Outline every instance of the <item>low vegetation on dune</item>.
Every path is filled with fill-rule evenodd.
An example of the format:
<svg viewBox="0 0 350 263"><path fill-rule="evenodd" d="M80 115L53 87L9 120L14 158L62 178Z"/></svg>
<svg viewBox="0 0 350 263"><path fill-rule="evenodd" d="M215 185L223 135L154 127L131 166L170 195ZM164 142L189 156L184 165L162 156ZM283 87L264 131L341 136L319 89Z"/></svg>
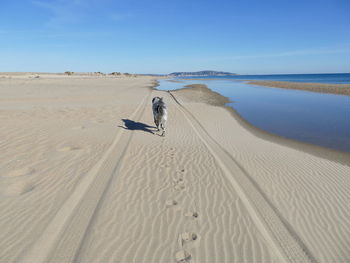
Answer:
<svg viewBox="0 0 350 263"><path fill-rule="evenodd" d="M110 75L119 76L123 73L117 72L113 72L111 73L110 74Z"/></svg>

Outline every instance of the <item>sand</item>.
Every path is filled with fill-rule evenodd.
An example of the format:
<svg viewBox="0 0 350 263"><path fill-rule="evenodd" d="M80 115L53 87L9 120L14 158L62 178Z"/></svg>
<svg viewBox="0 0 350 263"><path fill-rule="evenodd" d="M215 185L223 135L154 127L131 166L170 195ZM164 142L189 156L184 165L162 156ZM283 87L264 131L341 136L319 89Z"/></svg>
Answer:
<svg viewBox="0 0 350 263"><path fill-rule="evenodd" d="M182 88L177 90L176 93L180 93L184 96L182 96L183 100L186 100L186 102L201 102L212 105L217 106L222 106L230 102L229 98L225 97L218 93L210 90L205 84L193 84L191 85L187 85Z"/></svg>
<svg viewBox="0 0 350 263"><path fill-rule="evenodd" d="M347 262L350 258L350 214L350 167L347 162L328 159L309 151L276 140L263 138L244 126L237 116L219 105L224 99L200 87L172 92L154 91L155 81L152 77L119 77L42 75L38 78L20 75L0 78L0 146L1 154L0 181L0 262ZM152 118L151 101L152 96L162 96L168 104L169 118L166 137L157 136Z"/></svg>
<svg viewBox="0 0 350 263"><path fill-rule="evenodd" d="M302 90L321 93L326 93L344 95L350 96L350 84L333 84L311 83L290 82L284 81L249 81L248 84L264 86L268 87L272 87L290 89Z"/></svg>

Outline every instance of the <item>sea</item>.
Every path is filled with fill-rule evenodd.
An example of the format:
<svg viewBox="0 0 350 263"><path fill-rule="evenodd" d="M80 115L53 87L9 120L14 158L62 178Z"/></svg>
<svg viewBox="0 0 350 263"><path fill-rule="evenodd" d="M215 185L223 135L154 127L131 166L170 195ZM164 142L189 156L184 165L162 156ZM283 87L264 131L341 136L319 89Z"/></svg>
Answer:
<svg viewBox="0 0 350 263"><path fill-rule="evenodd" d="M167 80L161 80L158 89L163 90L175 90L191 84L205 84L212 90L218 92L232 100L227 105L231 107L238 112L241 117L254 126L273 134L288 138L329 148L344 152L350 153L350 96L339 95L311 92L307 91L265 87L248 84L247 80L266 80L321 83L342 84L350 84L350 73L343 73L341 74L299 74L277 75L241 75L226 77L211 77L176 79L180 82L170 82Z"/></svg>

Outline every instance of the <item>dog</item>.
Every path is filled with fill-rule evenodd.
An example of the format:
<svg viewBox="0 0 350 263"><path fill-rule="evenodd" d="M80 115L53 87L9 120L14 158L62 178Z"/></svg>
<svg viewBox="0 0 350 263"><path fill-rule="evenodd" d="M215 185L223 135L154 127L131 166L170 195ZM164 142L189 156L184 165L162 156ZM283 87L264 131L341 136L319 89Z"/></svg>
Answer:
<svg viewBox="0 0 350 263"><path fill-rule="evenodd" d="M168 115L167 108L163 100L163 98L159 97L154 97L152 100L152 108L154 120L154 122L156 126L158 131L160 131L160 127L162 129L162 133L161 136L165 136L165 126L167 119Z"/></svg>

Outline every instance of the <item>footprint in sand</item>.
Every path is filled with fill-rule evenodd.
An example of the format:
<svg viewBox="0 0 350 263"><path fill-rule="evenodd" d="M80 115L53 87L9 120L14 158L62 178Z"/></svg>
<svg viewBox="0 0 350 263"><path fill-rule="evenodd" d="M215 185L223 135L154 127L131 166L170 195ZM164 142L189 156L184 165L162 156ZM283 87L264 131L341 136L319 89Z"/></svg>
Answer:
<svg viewBox="0 0 350 263"><path fill-rule="evenodd" d="M185 189L185 186L183 185L175 185L174 188L175 190L180 191Z"/></svg>
<svg viewBox="0 0 350 263"><path fill-rule="evenodd" d="M27 168L23 168L15 170L14 170L10 172L5 175L1 176L4 177L17 177L27 175L33 174L35 171L35 169L34 168L26 167Z"/></svg>
<svg viewBox="0 0 350 263"><path fill-rule="evenodd" d="M63 147L58 149L59 152L63 152L74 151L82 149L80 148L82 147L74 146L65 146Z"/></svg>
<svg viewBox="0 0 350 263"><path fill-rule="evenodd" d="M176 252L175 256L176 262L188 262L191 258L191 254L184 250L179 250L181 251Z"/></svg>
<svg viewBox="0 0 350 263"><path fill-rule="evenodd" d="M181 178L177 179L175 179L174 182L174 189L177 190L184 190L185 188L185 183L183 179Z"/></svg>
<svg viewBox="0 0 350 263"><path fill-rule="evenodd" d="M17 196L22 195L34 189L35 186L34 185L32 181L20 181L16 182L7 186L4 190L4 195L9 196Z"/></svg>
<svg viewBox="0 0 350 263"><path fill-rule="evenodd" d="M196 212L187 212L189 213L185 213L185 215L186 217L197 218L199 217L199 214Z"/></svg>
<svg viewBox="0 0 350 263"><path fill-rule="evenodd" d="M184 232L180 234L178 238L178 243L180 247L183 247L184 245L195 241L199 239L198 238L197 234L189 232Z"/></svg>
<svg viewBox="0 0 350 263"><path fill-rule="evenodd" d="M169 208L177 205L179 203L175 200L167 200L166 203L166 207Z"/></svg>
<svg viewBox="0 0 350 263"><path fill-rule="evenodd" d="M83 126L76 126L78 127L74 127L71 129L76 130L84 129L87 127Z"/></svg>

